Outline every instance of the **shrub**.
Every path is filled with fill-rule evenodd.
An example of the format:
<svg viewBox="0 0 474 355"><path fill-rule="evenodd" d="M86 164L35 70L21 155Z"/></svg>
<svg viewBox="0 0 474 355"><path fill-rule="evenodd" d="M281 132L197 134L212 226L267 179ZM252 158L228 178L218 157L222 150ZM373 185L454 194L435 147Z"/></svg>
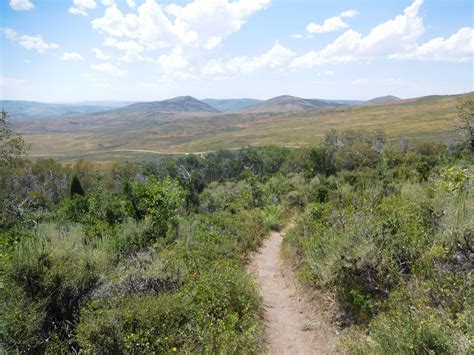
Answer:
<svg viewBox="0 0 474 355"><path fill-rule="evenodd" d="M135 295L128 296L112 301L92 301L81 313L81 321L77 329L77 340L83 350L100 353L139 353L150 352L167 353L178 352L221 353L232 353L242 351L255 352L260 350L261 338L261 326L259 321L260 309L260 301L254 284L241 265L228 261L220 261L205 273L196 273L186 287L176 293L139 297Z"/></svg>
<svg viewBox="0 0 474 355"><path fill-rule="evenodd" d="M0 304L2 317L1 341L7 349L16 349L22 351L44 351L49 345L49 340L54 339L56 346L69 348L74 346L73 336L79 310L96 284L100 275L108 266L109 258L105 248L96 248L89 246L79 228L73 228L68 231L58 231L51 225L41 225L35 239L24 240L17 246L5 268L2 278L1 300ZM28 310L22 314L22 310Z"/></svg>

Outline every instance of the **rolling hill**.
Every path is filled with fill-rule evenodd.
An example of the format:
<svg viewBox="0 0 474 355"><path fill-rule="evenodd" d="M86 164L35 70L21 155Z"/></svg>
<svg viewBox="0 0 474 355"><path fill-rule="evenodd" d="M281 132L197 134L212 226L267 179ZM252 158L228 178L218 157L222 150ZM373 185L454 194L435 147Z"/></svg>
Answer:
<svg viewBox="0 0 474 355"><path fill-rule="evenodd" d="M41 118L64 115L87 114L102 112L112 109L113 107L95 104L55 104L29 101L7 100L0 100L0 108L5 110L13 118L17 117L30 118Z"/></svg>
<svg viewBox="0 0 474 355"><path fill-rule="evenodd" d="M403 100L395 96L388 95L386 96L378 97L365 102L362 104L371 105L381 105L388 104L399 103L403 101Z"/></svg>
<svg viewBox="0 0 474 355"><path fill-rule="evenodd" d="M219 110L202 101L190 96L182 96L166 100L150 102L142 102L136 103L120 108L113 110L114 113L128 114L130 113L147 115L168 112L197 112L218 113Z"/></svg>
<svg viewBox="0 0 474 355"><path fill-rule="evenodd" d="M100 160L129 160L152 159L163 154L179 154L191 152L202 152L226 148L235 148L252 145L308 146L322 140L326 131L330 129L380 129L386 132L389 139L412 138L429 138L450 139L456 134L451 123L456 118L458 101L462 94L452 96L432 96L407 100L397 103L373 105L343 106L325 106L300 112L275 114L235 113L231 114L202 112L198 113L159 113L149 117L108 113L64 118L12 121L14 129L24 135L28 143L32 143L30 155L45 157L54 156L66 159L80 156ZM474 99L474 93L467 94Z"/></svg>
<svg viewBox="0 0 474 355"><path fill-rule="evenodd" d="M111 108L119 108L127 106L132 104L136 102L134 101L103 101L97 100L99 101L84 101L73 103L71 104L76 105L83 105L102 106Z"/></svg>
<svg viewBox="0 0 474 355"><path fill-rule="evenodd" d="M255 105L239 110L239 112L244 113L277 113L300 112L310 110L319 107L333 106L337 106L338 104L321 100L315 99L305 99L287 95L283 95L285 96L280 96L267 100Z"/></svg>

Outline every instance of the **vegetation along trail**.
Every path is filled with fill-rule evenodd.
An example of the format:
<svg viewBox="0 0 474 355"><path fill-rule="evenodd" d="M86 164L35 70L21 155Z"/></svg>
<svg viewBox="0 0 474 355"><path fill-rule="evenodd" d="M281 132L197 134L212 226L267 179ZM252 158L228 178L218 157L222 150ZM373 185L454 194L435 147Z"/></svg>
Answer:
<svg viewBox="0 0 474 355"><path fill-rule="evenodd" d="M291 269L285 266L281 257L281 249L284 233L274 232L263 242L261 249L253 256L249 268L255 273L265 309L265 340L269 354L326 354L337 353L337 333L333 326L327 324L302 294L296 284L295 276Z"/></svg>

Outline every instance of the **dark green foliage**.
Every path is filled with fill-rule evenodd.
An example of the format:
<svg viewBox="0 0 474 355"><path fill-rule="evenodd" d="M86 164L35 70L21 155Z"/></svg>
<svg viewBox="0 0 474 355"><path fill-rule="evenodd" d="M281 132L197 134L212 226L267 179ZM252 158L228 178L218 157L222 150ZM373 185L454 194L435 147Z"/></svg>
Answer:
<svg viewBox="0 0 474 355"><path fill-rule="evenodd" d="M50 226L44 226L35 239L27 240L21 242L11 256L12 261L6 264L2 278L1 303L2 325L0 329L0 338L6 349L18 349L26 352L37 351L46 351L51 344L47 339L56 339L64 344L67 348L74 347L74 327L78 319L78 313L81 306L87 299L88 295L96 285L100 274L106 269L108 259L105 254L88 247L84 242L83 237L77 229L59 234Z"/></svg>
<svg viewBox="0 0 474 355"><path fill-rule="evenodd" d="M2 109L0 116L0 165L3 166L7 165L11 163L11 161L15 159L17 155L22 155L25 151L25 143L23 137L14 134L11 129L8 123L8 114Z"/></svg>
<svg viewBox="0 0 474 355"><path fill-rule="evenodd" d="M73 198L77 195L82 196L86 195L85 194L79 179L77 176L73 176L70 189L70 197Z"/></svg>

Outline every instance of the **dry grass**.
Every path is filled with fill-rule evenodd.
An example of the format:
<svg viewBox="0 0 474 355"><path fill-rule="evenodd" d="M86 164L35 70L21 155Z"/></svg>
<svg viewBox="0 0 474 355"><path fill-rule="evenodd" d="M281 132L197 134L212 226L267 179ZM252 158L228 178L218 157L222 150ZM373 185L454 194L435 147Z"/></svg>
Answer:
<svg viewBox="0 0 474 355"><path fill-rule="evenodd" d="M141 122L138 118L128 122L122 117L120 126L114 119L108 126L107 120L95 121L89 118L69 127L59 123L58 119L36 123L23 123L18 125L18 129L32 145L30 151L32 155L65 157L83 155L99 160L103 159L134 160L154 158L161 154L192 153L254 145L307 146L321 140L328 129L383 129L391 140L403 137L434 138L446 139L453 136L452 123L456 116L456 106L460 96L438 96L389 105L343 107L330 110L317 109L300 113L266 116L249 114L217 116L213 115L188 118L178 117L174 120Z"/></svg>

